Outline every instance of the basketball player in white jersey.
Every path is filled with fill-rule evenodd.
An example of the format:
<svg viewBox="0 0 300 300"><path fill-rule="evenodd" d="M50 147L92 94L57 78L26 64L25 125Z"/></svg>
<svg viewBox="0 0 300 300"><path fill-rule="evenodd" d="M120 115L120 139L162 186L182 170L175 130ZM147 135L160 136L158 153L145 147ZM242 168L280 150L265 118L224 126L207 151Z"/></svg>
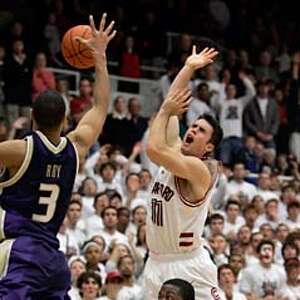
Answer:
<svg viewBox="0 0 300 300"><path fill-rule="evenodd" d="M220 300L217 278L217 268L212 261L207 250L203 246L201 238L207 216L211 192L217 177L217 161L208 158L221 141L223 135L222 130L213 117L209 115L203 115L188 129L183 140L179 139L179 131L178 116L186 110L190 101L190 93L187 89L189 81L196 70L212 63L218 52L213 49L205 49L197 55L195 45L192 53L172 84L167 96L150 128L149 140L147 148L147 154L154 163L161 166L152 188L147 220L147 241L150 252L150 257L147 262L144 272L146 299L151 300L157 299L159 290L165 281L172 278L181 278L191 283L195 290L196 300Z"/></svg>

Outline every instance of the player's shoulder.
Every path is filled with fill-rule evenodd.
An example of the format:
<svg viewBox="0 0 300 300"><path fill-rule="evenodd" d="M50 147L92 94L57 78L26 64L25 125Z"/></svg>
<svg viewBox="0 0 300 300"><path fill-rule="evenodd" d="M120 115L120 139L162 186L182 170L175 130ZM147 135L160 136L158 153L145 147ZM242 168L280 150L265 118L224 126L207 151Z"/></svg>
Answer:
<svg viewBox="0 0 300 300"><path fill-rule="evenodd" d="M203 162L206 166L213 180L214 181L220 172L220 162L213 158L206 158L208 159L204 159Z"/></svg>

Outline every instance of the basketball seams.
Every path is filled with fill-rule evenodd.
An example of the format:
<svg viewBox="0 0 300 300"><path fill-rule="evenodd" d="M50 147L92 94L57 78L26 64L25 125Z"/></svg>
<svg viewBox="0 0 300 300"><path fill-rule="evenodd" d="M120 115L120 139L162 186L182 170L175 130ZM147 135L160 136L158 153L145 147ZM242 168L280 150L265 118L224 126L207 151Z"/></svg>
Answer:
<svg viewBox="0 0 300 300"><path fill-rule="evenodd" d="M86 25L80 25L70 29L63 38L61 46L63 55L66 61L71 65L80 69L89 68L94 65L94 61L89 48L84 45L81 48L81 43L73 40L75 36L80 36L87 39L91 36L90 28Z"/></svg>

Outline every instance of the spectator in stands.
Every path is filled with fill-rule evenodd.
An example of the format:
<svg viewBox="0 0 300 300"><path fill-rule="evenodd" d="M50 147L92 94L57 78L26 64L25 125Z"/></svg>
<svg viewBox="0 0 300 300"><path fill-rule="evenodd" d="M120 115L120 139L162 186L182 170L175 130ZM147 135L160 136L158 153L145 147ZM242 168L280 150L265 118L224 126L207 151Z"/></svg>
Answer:
<svg viewBox="0 0 300 300"><path fill-rule="evenodd" d="M235 279L237 283L239 281L241 272L244 267L245 269L246 264L244 255L238 254L231 254L229 258L229 264L233 270L235 275Z"/></svg>
<svg viewBox="0 0 300 300"><path fill-rule="evenodd" d="M186 33L182 33L179 39L179 43L177 47L174 47L174 51L170 54L169 61L171 61L175 63L175 65L180 66L181 66L187 57L192 51L192 39L190 35Z"/></svg>
<svg viewBox="0 0 300 300"><path fill-rule="evenodd" d="M105 191L97 194L96 195L94 199L94 203L95 213L86 220L86 227L87 237L90 238L94 235L100 232L104 228L103 221L101 216L104 209L109 206L109 198L106 192Z"/></svg>
<svg viewBox="0 0 300 300"><path fill-rule="evenodd" d="M55 89L55 80L54 75L51 71L47 70L47 59L45 54L41 52L36 55L36 57L35 62L33 70L32 87L33 90L32 97L33 102L39 95L45 91L50 89L53 90Z"/></svg>
<svg viewBox="0 0 300 300"><path fill-rule="evenodd" d="M105 296L100 297L99 300L116 300L117 296L118 293L121 287L122 278L120 273L116 270L111 272L110 272L107 274L105 287Z"/></svg>
<svg viewBox="0 0 300 300"><path fill-rule="evenodd" d="M268 148L275 148L274 138L277 133L279 125L279 116L278 112L277 105L274 100L269 97L269 93L270 87L266 82L260 81L257 86L258 92L257 97L250 101L246 107L244 113L244 125L246 133L252 135L256 136L258 140L262 143Z"/></svg>
<svg viewBox="0 0 300 300"><path fill-rule="evenodd" d="M254 227L257 229L263 224L267 223L271 225L273 230L275 230L277 227L279 222L278 209L278 200L276 199L269 199L265 204L265 212L264 214L259 216L256 221Z"/></svg>
<svg viewBox="0 0 300 300"><path fill-rule="evenodd" d="M141 107L140 103L138 99L139 98L133 97L128 100L128 131L129 141L127 145L126 153L125 154L129 155L131 152L133 147L136 143L141 141L145 132L148 127L148 119L140 115Z"/></svg>
<svg viewBox="0 0 300 300"><path fill-rule="evenodd" d="M299 92L299 76L300 54L296 53L293 58L292 75L292 79L290 88L289 95L287 102L287 108L289 119L289 125L291 129L291 134L289 146L290 152L297 158L298 164L300 161L300 122L299 118L300 110L300 104L298 90Z"/></svg>
<svg viewBox="0 0 300 300"><path fill-rule="evenodd" d="M94 201L94 198L97 192L97 183L94 179L90 177L86 177L82 182L82 183L78 191L82 196L82 217L85 218L89 217L93 215L95 210L93 205Z"/></svg>
<svg viewBox="0 0 300 300"><path fill-rule="evenodd" d="M290 300L297 300L300 294L300 262L298 258L293 258L295 259L290 259L286 261L284 265L287 276L286 286L285 287L282 293L283 297L285 297Z"/></svg>
<svg viewBox="0 0 300 300"><path fill-rule="evenodd" d="M287 207L287 211L288 215L286 220L284 220L286 225L288 226L291 231L299 230L300 228L300 204L298 201L294 201L294 202L289 203Z"/></svg>
<svg viewBox="0 0 300 300"><path fill-rule="evenodd" d="M223 233L230 239L235 239L238 231L241 226L244 225L244 219L240 215L241 210L240 209L240 203L234 200L229 200L225 206L225 210L226 214L225 223Z"/></svg>
<svg viewBox="0 0 300 300"><path fill-rule="evenodd" d="M243 248L244 252L244 253L248 253L250 246L251 233L251 229L250 227L246 225L242 225L239 229L237 233L237 240L238 240L241 247Z"/></svg>
<svg viewBox="0 0 300 300"><path fill-rule="evenodd" d="M109 114L108 114L100 140L102 144L109 144L120 147L121 151L127 146L128 140L128 121L126 117L127 112L126 99L122 96L117 96L113 103L113 111Z"/></svg>
<svg viewBox="0 0 300 300"><path fill-rule="evenodd" d="M211 113L213 113L210 107L209 106L210 96L209 91L209 87L207 83L200 83L197 88L197 95L192 101L188 109L186 119L187 117L187 125L190 126L196 121L199 116L205 113L213 114Z"/></svg>
<svg viewBox="0 0 300 300"><path fill-rule="evenodd" d="M85 231L86 231L86 227L83 220L81 219L82 209L82 204L80 201L76 200L71 200L69 204L68 210L67 213L67 232L69 236L71 236L76 240L79 247L83 244L86 238Z"/></svg>
<svg viewBox="0 0 300 300"><path fill-rule="evenodd" d="M245 224L252 230L254 227L255 222L258 216L258 213L254 205L252 204L250 204L244 209L243 214L245 220Z"/></svg>
<svg viewBox="0 0 300 300"><path fill-rule="evenodd" d="M247 202L251 202L249 201L256 195L257 191L255 186L245 181L246 173L245 167L243 163L235 163L233 167L233 176L231 180L228 183L226 187L226 198L229 198L230 196L243 194L245 197ZM241 203L243 206L247 203Z"/></svg>
<svg viewBox="0 0 300 300"><path fill-rule="evenodd" d="M143 299L143 295L142 286L138 285L134 277L134 273L135 263L134 259L130 256L129 255L121 257L118 263L118 269L122 277L122 287L119 293L118 292L117 300L123 300L128 299L137 300L141 300Z"/></svg>
<svg viewBox="0 0 300 300"><path fill-rule="evenodd" d="M32 71L32 67L24 48L24 44L22 40L15 40L12 45L12 50L11 54L7 56L4 65L4 84L5 99L7 114L8 121L10 125L20 116L28 117L29 119L30 112L29 108L31 104L32 100L31 93Z"/></svg>
<svg viewBox="0 0 300 300"><path fill-rule="evenodd" d="M70 105L71 113L71 117L74 119L75 123L78 123L84 113L91 107L93 100L92 91L93 93L92 85L91 81L87 78L83 78L80 80L79 91L79 97L75 97L71 102Z"/></svg>
<svg viewBox="0 0 300 300"><path fill-rule="evenodd" d="M168 300L166 299L175 300L195 300L195 293L193 285L187 281L186 281L182 279L176 279L171 279L164 282L159 292L158 299L159 300Z"/></svg>
<svg viewBox="0 0 300 300"><path fill-rule="evenodd" d="M242 140L243 132L242 123L243 112L244 108L251 99L255 96L256 92L253 84L249 78L244 73L240 72L239 75L240 78L243 82L246 88L246 94L242 97L236 98L237 92L235 84L228 84L226 87L226 98L224 99L217 98L217 100L215 104L215 108L220 121L220 124L222 128L224 133L224 137L222 142L220 146L220 158L224 164L230 165L242 147Z"/></svg>
<svg viewBox="0 0 300 300"><path fill-rule="evenodd" d="M209 226L206 230L205 234L208 239L211 235L218 234L222 234L224 229L225 220L222 214L218 213L213 213L209 218Z"/></svg>
<svg viewBox="0 0 300 300"><path fill-rule="evenodd" d="M253 173L257 173L260 171L261 165L260 167L260 162L257 158L255 151L256 144L256 140L255 136L247 135L244 139L243 147L242 147L237 155L236 160L234 161L243 163L246 169Z"/></svg>
<svg viewBox="0 0 300 300"><path fill-rule="evenodd" d="M119 208L118 209L118 215L117 213L118 221L117 230L122 233L127 235L128 237L127 231L130 221L130 209L127 207L123 206Z"/></svg>
<svg viewBox="0 0 300 300"><path fill-rule="evenodd" d="M122 51L119 64L120 68L120 75L125 77L138 78L141 76L140 67L140 58L135 48L135 41L134 37L129 35L125 38L123 51Z"/></svg>
<svg viewBox="0 0 300 300"><path fill-rule="evenodd" d="M256 77L257 75L258 80L263 80L263 81L271 79L272 81L277 82L278 78L276 71L271 67L272 59L271 53L269 51L265 50L260 53L259 64L255 69Z"/></svg>
<svg viewBox="0 0 300 300"><path fill-rule="evenodd" d="M278 199L278 196L274 192L270 190L271 181L270 179L270 175L267 173L260 173L258 178L258 182L257 195L261 196L264 201L265 202L273 198Z"/></svg>
<svg viewBox="0 0 300 300"><path fill-rule="evenodd" d="M70 104L73 99L74 98L70 95L69 88L69 83L67 79L59 78L56 81L56 88L58 92L59 92L63 99L66 107L66 116L68 116L69 118L70 112Z"/></svg>
<svg viewBox="0 0 300 300"><path fill-rule="evenodd" d="M277 265L272 262L274 257L275 249L273 242L267 240L263 240L257 247L257 252L259 255L259 263L257 264L251 265L244 270L241 275L241 279L239 283L239 287L241 292L245 293L247 297L254 297L279 296L285 283L286 277L283 267Z"/></svg>
<svg viewBox="0 0 300 300"><path fill-rule="evenodd" d="M214 234L209 237L209 243L211 250L212 248L212 253L214 260L215 264L218 266L222 265L220 264L228 263L228 259L227 248L228 246L227 241L225 235L221 234Z"/></svg>
<svg viewBox="0 0 300 300"><path fill-rule="evenodd" d="M101 289L102 285L101 278L98 274L92 271L87 271L89 272L85 272L80 275L77 282L77 286L80 292L79 293L81 297L81 300L97 300L101 293Z"/></svg>
<svg viewBox="0 0 300 300"><path fill-rule="evenodd" d="M86 261L86 267L88 271L92 271L101 276L102 282L103 283L105 282L106 274L105 268L103 264L101 263L101 259L103 255L104 251L104 248L105 244L101 245L94 241L90 240L89 240L83 245L82 250L82 252Z"/></svg>
<svg viewBox="0 0 300 300"><path fill-rule="evenodd" d="M117 230L118 219L117 214L117 210L115 207L109 206L105 208L104 209L101 216L103 221L104 226L103 230L99 231L99 235L103 236L104 239L106 244L106 249L108 249L113 241L120 243L124 243L124 244L128 245L128 238L123 234L118 231Z"/></svg>
<svg viewBox="0 0 300 300"><path fill-rule="evenodd" d="M281 250L281 254L284 262L288 261L290 259L298 258L300 252L297 246L294 242L290 241L286 241L282 246Z"/></svg>
<svg viewBox="0 0 300 300"><path fill-rule="evenodd" d="M56 16L54 13L50 13L48 17L48 21L44 29L44 37L46 40L47 44L48 52L50 56L50 60L55 63L56 61L57 63L57 58L56 56L60 50L61 45L60 44L60 35L59 28L56 23Z"/></svg>
<svg viewBox="0 0 300 300"><path fill-rule="evenodd" d="M218 278L219 284L222 290L224 299L230 299L247 300L247 299L244 294L239 293L241 292L236 291L234 285L236 281L236 276L235 272L233 268L230 264L223 264L219 266L218 271Z"/></svg>
<svg viewBox="0 0 300 300"><path fill-rule="evenodd" d="M73 256L69 261L69 266L71 274L71 288L68 294L70 296L71 300L76 300L80 298L79 291L77 287L77 282L78 278L82 273L86 272L86 268L85 263L83 259L77 256Z"/></svg>

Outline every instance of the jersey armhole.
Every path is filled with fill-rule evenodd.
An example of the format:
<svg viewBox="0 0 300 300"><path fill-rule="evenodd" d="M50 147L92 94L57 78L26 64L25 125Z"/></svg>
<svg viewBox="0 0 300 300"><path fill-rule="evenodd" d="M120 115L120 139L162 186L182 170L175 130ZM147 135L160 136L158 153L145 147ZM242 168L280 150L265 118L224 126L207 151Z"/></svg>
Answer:
<svg viewBox="0 0 300 300"><path fill-rule="evenodd" d="M33 140L32 136L28 136L25 140L26 140L26 150L25 157L20 167L16 173L16 174L6 181L0 183L0 189L5 188L11 186L17 182L19 180L20 180L27 170L31 161L32 156L33 152Z"/></svg>

